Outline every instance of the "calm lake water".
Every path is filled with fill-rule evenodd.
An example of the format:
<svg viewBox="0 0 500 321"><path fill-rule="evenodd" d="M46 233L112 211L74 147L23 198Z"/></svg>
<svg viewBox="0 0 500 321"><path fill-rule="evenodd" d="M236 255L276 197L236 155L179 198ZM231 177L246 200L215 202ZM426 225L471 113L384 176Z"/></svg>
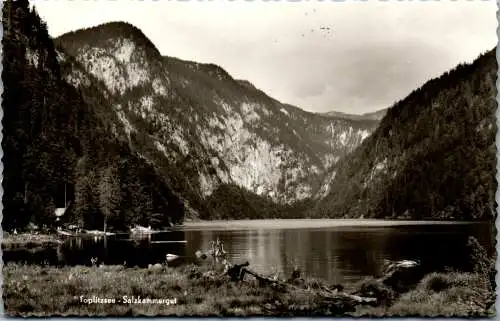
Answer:
<svg viewBox="0 0 500 321"><path fill-rule="evenodd" d="M187 223L182 229L150 235L141 239L124 234L103 238L86 237L70 238L58 248L44 249L22 249L3 251L4 263L15 261L37 264L64 265L90 265L90 258L95 257L106 264L125 264L129 266L143 266L164 261L166 253L180 255L179 259L171 264L182 264L194 261L194 254L198 249L209 250L211 241L220 237L232 263L242 263L248 259L251 269L266 274L280 272L288 275L294 266L298 266L305 274L337 283L357 281L367 276L380 274L384 260L412 259L420 260L423 266L430 271L443 269L444 267L461 268L467 264L466 244L468 236L475 236L490 253L494 252L492 227L488 224L480 224L420 222L366 221L343 220L258 220L252 221L208 222ZM171 241L186 241L177 243L166 243Z"/></svg>

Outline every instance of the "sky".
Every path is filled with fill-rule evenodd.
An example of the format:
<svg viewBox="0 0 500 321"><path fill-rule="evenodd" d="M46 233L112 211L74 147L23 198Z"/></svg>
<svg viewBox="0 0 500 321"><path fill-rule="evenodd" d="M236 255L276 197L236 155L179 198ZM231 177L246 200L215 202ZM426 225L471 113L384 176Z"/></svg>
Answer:
<svg viewBox="0 0 500 321"><path fill-rule="evenodd" d="M309 111L318 112L337 111L356 114L375 111L390 106L430 79L438 76L462 62L471 62L480 54L495 47L497 40L496 2L492 0L458 1L443 0L439 1L325 1L279 2L271 0L240 1L214 0L210 1L150 0L34 0L34 4L41 17L47 22L50 35L56 37L66 32L111 21L126 21L138 27L156 46L162 54L187 60L220 65L235 78L248 80L272 97Z"/></svg>

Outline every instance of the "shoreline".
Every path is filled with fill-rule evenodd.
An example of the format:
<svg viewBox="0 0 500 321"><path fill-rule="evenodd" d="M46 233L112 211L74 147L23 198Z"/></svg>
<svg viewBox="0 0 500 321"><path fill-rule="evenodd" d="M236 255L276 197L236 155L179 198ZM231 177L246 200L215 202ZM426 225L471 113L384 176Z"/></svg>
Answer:
<svg viewBox="0 0 500 321"><path fill-rule="evenodd" d="M7 249L22 247L32 248L33 247L50 247L57 246L63 243L63 241L57 233L51 234L46 234L24 233L15 234L9 233L4 233L2 237L2 248Z"/></svg>
<svg viewBox="0 0 500 321"><path fill-rule="evenodd" d="M286 229L303 228L348 227L352 228L361 227L388 227L401 226L424 225L461 225L486 223L488 222L476 221L422 221L400 220L376 219L329 219L320 218L316 219L262 219L222 220L193 220L185 221L177 228L186 229L209 228L240 229L250 229L257 228L270 229L277 228L272 224L276 224L280 228ZM263 226L264 222L270 226Z"/></svg>
<svg viewBox="0 0 500 321"><path fill-rule="evenodd" d="M96 236L100 237L104 236L104 232L91 230L86 233L82 233L60 234L56 232L52 233L34 233L24 232L16 234L4 232L2 236L2 245L4 248L29 246L37 245L38 246L47 246L58 245L64 243L64 240L71 237L92 237ZM168 232L173 230L152 230L145 232L107 232L106 236L125 235L136 235L140 236Z"/></svg>
<svg viewBox="0 0 500 321"><path fill-rule="evenodd" d="M207 228L212 229L237 230L262 229L274 229L327 228L377 228L404 226L443 225L459 225L482 224L489 223L484 221L422 221L400 220L372 219L331 219L315 218L313 219L253 219L231 220L186 220L181 224L165 230L157 230L133 232L117 232L109 235L115 235L128 234L140 236L149 235L166 232L195 230ZM56 246L63 243L65 239L69 237L88 236L104 236L97 233L79 233L65 235L61 235L56 232L48 234L46 233L30 233L26 232L16 234L4 232L2 239L2 248L8 249L11 248L23 247Z"/></svg>

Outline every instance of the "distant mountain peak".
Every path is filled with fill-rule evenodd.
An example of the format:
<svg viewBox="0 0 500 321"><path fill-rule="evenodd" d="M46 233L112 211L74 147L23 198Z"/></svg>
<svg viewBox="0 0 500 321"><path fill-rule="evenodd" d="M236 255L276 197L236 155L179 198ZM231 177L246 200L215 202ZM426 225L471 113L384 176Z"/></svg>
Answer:
<svg viewBox="0 0 500 321"><path fill-rule="evenodd" d="M332 111L321 113L320 114L327 117L340 118L361 121L359 120L372 121L379 121L383 118L387 111L387 109L382 109L377 111L361 114L351 114L338 111Z"/></svg>
<svg viewBox="0 0 500 321"><path fill-rule="evenodd" d="M122 21L110 21L112 22L108 22L104 23L91 27L78 30L76 31L90 30L94 29L109 30L113 30L131 33L142 33L141 29L132 24L128 22Z"/></svg>
<svg viewBox="0 0 500 321"><path fill-rule="evenodd" d="M77 30L66 33L56 38L56 42L65 44L65 49L71 51L73 55L74 48L71 45L73 44L78 47L83 43L91 44L94 46L98 46L106 48L110 45L109 40L121 40L128 39L133 42L139 47L144 48L148 51L156 55L160 55L159 51L156 47L143 32L143 31L134 25L127 22L119 21L114 21L87 28Z"/></svg>

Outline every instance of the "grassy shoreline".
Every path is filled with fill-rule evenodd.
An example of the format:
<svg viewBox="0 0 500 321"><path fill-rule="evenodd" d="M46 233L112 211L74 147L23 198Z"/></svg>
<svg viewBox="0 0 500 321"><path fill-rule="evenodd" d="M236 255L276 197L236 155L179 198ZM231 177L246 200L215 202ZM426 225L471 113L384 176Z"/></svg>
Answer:
<svg viewBox="0 0 500 321"><path fill-rule="evenodd" d="M16 234L8 233L4 233L2 241L2 248L9 249L14 248L18 248L25 247L23 248L45 247L49 247L56 246L64 242L57 234L44 234L22 233Z"/></svg>
<svg viewBox="0 0 500 321"><path fill-rule="evenodd" d="M391 303L377 306L359 306L353 311L347 311L336 301L325 302L318 299L322 288L331 288L331 284L315 279L306 279L302 287L290 287L285 290L260 285L250 276L242 282L232 282L221 276L221 272L194 265L173 268L165 266L158 266L148 269L114 266L92 267L80 266L59 268L44 266L9 264L3 268L4 282L4 301L6 314L12 316L90 315L111 316L159 315L182 316L288 316L336 315L357 316L367 315L376 316L390 315L405 316L490 316L495 314L486 303L488 296L485 292L479 274L465 273L434 273L427 276L412 290L400 296ZM137 298L162 299L175 300L175 304L148 304L124 302L124 296ZM81 301L94 298L115 299L115 304L89 304Z"/></svg>

